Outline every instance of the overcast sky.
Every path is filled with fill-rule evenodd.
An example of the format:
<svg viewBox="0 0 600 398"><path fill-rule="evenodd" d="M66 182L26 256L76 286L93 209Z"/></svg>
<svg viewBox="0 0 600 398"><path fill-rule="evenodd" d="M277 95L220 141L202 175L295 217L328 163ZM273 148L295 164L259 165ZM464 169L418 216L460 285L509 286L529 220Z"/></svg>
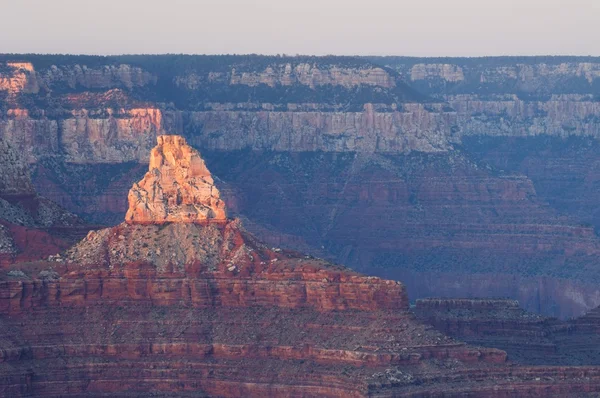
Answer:
<svg viewBox="0 0 600 398"><path fill-rule="evenodd" d="M0 0L3 17L0 26L0 52L81 53L96 54L147 53L223 53L388 55L442 56L521 55L600 55L600 0L212 0Z"/></svg>

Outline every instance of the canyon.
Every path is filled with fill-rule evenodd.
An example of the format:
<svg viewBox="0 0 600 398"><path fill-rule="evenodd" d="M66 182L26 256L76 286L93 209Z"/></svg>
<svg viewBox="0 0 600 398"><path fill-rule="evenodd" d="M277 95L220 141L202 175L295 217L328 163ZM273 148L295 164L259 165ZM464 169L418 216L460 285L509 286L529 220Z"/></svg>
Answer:
<svg viewBox="0 0 600 398"><path fill-rule="evenodd" d="M160 135L150 153L149 169L142 182L153 182L145 202L136 195L128 195L128 208L136 215L138 208L145 209L143 218L130 218L115 226L89 232L85 238L61 254L42 260L15 263L0 270L0 394L4 396L219 396L428 397L591 396L600 393L600 367L593 363L539 365L514 362L504 349L471 345L447 336L418 318L426 318L440 329L439 315L423 315L423 310L462 308L484 311L502 309L503 304L493 300L484 303L466 300L418 302L413 314L403 283L364 275L314 256L266 245L244 229L241 220L219 217L197 218L192 210L187 217L165 221L164 214L181 215L182 205L203 203L224 211L218 191L212 192L208 203L205 188L214 178L199 153L188 145L183 137ZM573 321L593 339L598 339L598 311ZM476 330L485 330L485 317L479 317L468 325ZM515 318L524 317L512 301L504 304ZM131 192L137 192L142 184L134 183ZM500 323L505 318L495 314L492 319Z"/></svg>
<svg viewBox="0 0 600 398"><path fill-rule="evenodd" d="M249 230L274 245L298 249L345 264L366 274L404 281L411 299L439 296L474 297L490 294L518 299L526 309L563 318L582 314L600 305L598 282L598 213L595 205L598 126L598 59L570 57L451 59L425 59L390 57L136 56L115 57L4 55L0 57L0 136L14 146L31 165L34 185L43 195L91 223L113 225L122 221L127 209L127 192L147 171L147 155L163 132L183 135L191 146L201 150L215 176L215 183L232 216L240 216Z"/></svg>

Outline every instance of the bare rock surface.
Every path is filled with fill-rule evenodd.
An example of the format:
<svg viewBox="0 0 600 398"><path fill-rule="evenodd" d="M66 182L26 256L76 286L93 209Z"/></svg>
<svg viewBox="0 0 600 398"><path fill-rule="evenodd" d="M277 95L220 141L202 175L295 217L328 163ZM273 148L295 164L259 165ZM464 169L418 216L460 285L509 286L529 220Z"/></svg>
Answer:
<svg viewBox="0 0 600 398"><path fill-rule="evenodd" d="M129 202L129 208L125 218L127 222L136 223L193 222L216 221L222 221L226 219L225 204L220 198L219 192L209 171L197 150L188 145L183 137L164 135L157 138L158 144L151 152L149 170L141 181L130 190L128 198Z"/></svg>

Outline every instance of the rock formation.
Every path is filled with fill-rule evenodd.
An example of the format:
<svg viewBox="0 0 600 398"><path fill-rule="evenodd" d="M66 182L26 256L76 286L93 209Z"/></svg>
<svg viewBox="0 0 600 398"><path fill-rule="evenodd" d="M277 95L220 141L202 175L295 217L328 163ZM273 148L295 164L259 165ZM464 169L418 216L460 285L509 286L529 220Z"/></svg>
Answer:
<svg viewBox="0 0 600 398"><path fill-rule="evenodd" d="M9 196L30 195L34 193L34 189L31 180L29 172L29 166L8 141L0 139L0 162L1 168L0 177L0 196Z"/></svg>
<svg viewBox="0 0 600 398"><path fill-rule="evenodd" d="M81 237L81 229L85 228L80 219L49 200L40 196L35 192L29 173L28 166L11 145L6 141L0 139L0 268L12 262L43 258L66 248L74 239L68 235L74 234L75 240Z"/></svg>
<svg viewBox="0 0 600 398"><path fill-rule="evenodd" d="M223 213L221 222L190 222L189 218L161 224L132 222L89 233L86 238L62 255L0 271L0 333L3 351L0 357L0 394L7 396L77 395L178 396L312 396L337 397L396 396L416 397L503 397L513 395L551 396L600 392L600 367L525 367L506 363L506 352L497 349L475 347L447 337L418 321L410 311L405 288L400 282L365 276L317 258L264 245ZM190 149L180 137L159 137L159 146L152 151L151 168L185 186L198 186L200 180L206 183L210 175L196 152ZM148 177L158 184L156 172Z"/></svg>
<svg viewBox="0 0 600 398"><path fill-rule="evenodd" d="M495 364L503 361L504 352L493 350L482 351L449 340L413 321L402 284L365 277L318 259L276 249L269 249L241 229L238 221L217 223L194 223L195 219L185 218L165 226L135 222L91 233L63 256L53 257L51 262L6 272L0 286L0 311L6 316L0 324L6 343L0 367L4 395L78 393L117 393L140 394L152 390L172 395L189 391L222 396L292 395L361 396L371 388L390 389L397 376L411 384L414 377L395 370L385 371L387 366L425 362L435 358ZM200 157L180 137L162 136L151 155L151 171L165 175L162 182L179 179L178 185L197 188L200 181L206 184L210 176ZM60 354L66 366L80 368L66 379L63 366L50 351L59 346L68 347ZM186 365L178 370L180 382L174 385L168 363L175 356ZM112 327L80 328L80 322L103 322L112 319ZM37 323L32 316L35 309L58 321ZM85 370L85 361L94 361L100 368L91 372ZM368 373L361 370L364 360L374 365ZM42 349L22 356L31 344ZM36 382L27 381L27 374L34 369ZM376 334L371 333L374 323L381 323ZM18 325L25 325L36 333L27 333ZM327 315L336 310L336 318Z"/></svg>
<svg viewBox="0 0 600 398"><path fill-rule="evenodd" d="M132 223L198 222L219 221L226 220L225 206L215 185L213 179L204 162L197 151L188 145L183 137L163 135L157 138L158 145L151 150L149 169L144 178L131 189L128 196L129 208L125 217L126 221Z"/></svg>
<svg viewBox="0 0 600 398"><path fill-rule="evenodd" d="M121 221L128 207L126 192L143 176L148 153L163 130L182 135L214 165L210 167L222 180L222 200L232 204L230 213L249 217L255 232L266 231L273 242L298 242L361 271L406 282L413 299L440 293L458 297L477 297L494 286L494 293L518 299L527 309L562 317L579 315L600 304L597 231L600 227L598 161L600 131L598 98L599 59L566 57L459 59L225 56L221 57L68 57L0 55L0 133L32 164L35 187L54 201L98 224L111 225ZM256 182L270 180L268 187Z"/></svg>
<svg viewBox="0 0 600 398"><path fill-rule="evenodd" d="M33 65L28 62L8 62L4 65L7 73L3 73L0 69L0 91L7 91L10 97L13 97L18 94L23 92L26 93L37 93L39 88Z"/></svg>

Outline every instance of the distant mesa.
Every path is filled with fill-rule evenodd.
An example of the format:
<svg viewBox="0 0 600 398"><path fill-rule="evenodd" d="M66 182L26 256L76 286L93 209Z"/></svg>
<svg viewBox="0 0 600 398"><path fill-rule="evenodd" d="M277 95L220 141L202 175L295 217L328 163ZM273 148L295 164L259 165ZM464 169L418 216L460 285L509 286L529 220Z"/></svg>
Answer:
<svg viewBox="0 0 600 398"><path fill-rule="evenodd" d="M220 194L211 175L198 151L188 145L183 137L175 135L162 135L157 137L158 144L152 149L150 157L149 170L141 181L133 186L129 192L128 198L129 206L125 218L126 223L157 224L173 222L186 223L200 223L226 221L225 203L220 199Z"/></svg>

